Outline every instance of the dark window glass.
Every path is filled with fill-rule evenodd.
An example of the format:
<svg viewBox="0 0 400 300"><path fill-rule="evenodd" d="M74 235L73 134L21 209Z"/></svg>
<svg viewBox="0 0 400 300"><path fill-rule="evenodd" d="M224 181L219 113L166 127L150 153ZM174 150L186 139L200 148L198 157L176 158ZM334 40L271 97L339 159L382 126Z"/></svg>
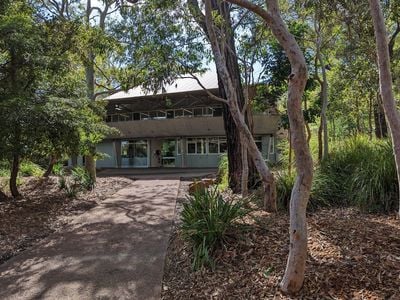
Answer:
<svg viewBox="0 0 400 300"><path fill-rule="evenodd" d="M140 113L133 113L133 120L140 120Z"/></svg>
<svg viewBox="0 0 400 300"><path fill-rule="evenodd" d="M210 139L208 145L208 150L210 154L217 154L218 152L218 139Z"/></svg>
<svg viewBox="0 0 400 300"><path fill-rule="evenodd" d="M219 152L221 153L225 153L227 150L227 144L225 140L220 140L219 148Z"/></svg>
<svg viewBox="0 0 400 300"><path fill-rule="evenodd" d="M196 108L192 111L194 111L194 116L202 116L203 114L203 109L201 108Z"/></svg>
<svg viewBox="0 0 400 300"><path fill-rule="evenodd" d="M187 147L188 153L193 154L197 153L196 152L196 144L193 142L188 142Z"/></svg>
<svg viewBox="0 0 400 300"><path fill-rule="evenodd" d="M167 111L167 116L166 114L167 119L173 119L174 117L174 111L170 110L171 111Z"/></svg>
<svg viewBox="0 0 400 300"><path fill-rule="evenodd" d="M222 108L220 107L216 108L214 108L213 116L216 117L222 116Z"/></svg>
<svg viewBox="0 0 400 300"><path fill-rule="evenodd" d="M184 116L189 117L193 116L193 111L188 109L184 109Z"/></svg>
<svg viewBox="0 0 400 300"><path fill-rule="evenodd" d="M118 115L112 115L112 122L118 122Z"/></svg>

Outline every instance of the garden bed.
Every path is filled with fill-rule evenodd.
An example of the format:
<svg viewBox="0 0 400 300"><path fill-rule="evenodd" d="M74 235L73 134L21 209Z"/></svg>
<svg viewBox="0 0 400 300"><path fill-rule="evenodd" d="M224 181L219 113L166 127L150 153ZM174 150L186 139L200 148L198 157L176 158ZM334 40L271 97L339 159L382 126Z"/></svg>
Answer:
<svg viewBox="0 0 400 300"><path fill-rule="evenodd" d="M307 261L306 280L303 288L297 298L308 299L400 299L400 222L393 216L362 214L353 208L321 210L308 216L309 241L309 256ZM241 229L237 239L233 240L226 246L226 251L217 252L217 267L213 273L209 270L191 271L191 248L182 238L180 231L176 228L170 242L164 275L162 299L288 299L279 290L278 286L285 268L288 251L288 214L273 215L263 212L255 212L240 225ZM178 205L184 201L182 195L178 201Z"/></svg>
<svg viewBox="0 0 400 300"><path fill-rule="evenodd" d="M43 178L31 177L24 177L20 190L23 197L17 200L11 199L0 203L0 264L52 233L61 230L68 221L71 216L80 214L94 207L103 200L133 181L122 177L116 177L98 178L96 186L92 191L82 192L78 193L76 198L72 199L68 198L64 191L59 189L56 177Z"/></svg>

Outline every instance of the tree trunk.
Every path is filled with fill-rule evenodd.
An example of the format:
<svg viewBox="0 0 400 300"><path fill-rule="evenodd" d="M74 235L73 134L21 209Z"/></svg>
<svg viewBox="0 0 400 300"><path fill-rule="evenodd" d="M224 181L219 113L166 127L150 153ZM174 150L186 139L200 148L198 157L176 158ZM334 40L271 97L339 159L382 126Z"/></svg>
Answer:
<svg viewBox="0 0 400 300"><path fill-rule="evenodd" d="M380 94L378 90L376 97L376 102L374 106L374 114L375 132L375 136L379 139L386 138L388 135L387 125L384 111Z"/></svg>
<svg viewBox="0 0 400 300"><path fill-rule="evenodd" d="M372 120L373 108L373 93L371 92L370 94L368 106L369 106L368 117L368 130L369 140L372 140L373 132Z"/></svg>
<svg viewBox="0 0 400 300"><path fill-rule="evenodd" d="M241 147L242 151L241 155L242 159L242 166L241 185L241 190L242 196L243 198L248 196L248 184L249 168L247 151L247 147L245 143L243 141L244 139L242 135L241 140Z"/></svg>
<svg viewBox="0 0 400 300"><path fill-rule="evenodd" d="M54 165L57 163L57 160L55 156L50 156L49 161L48 167L47 168L44 174L43 173L43 177L49 177L51 174L53 170Z"/></svg>
<svg viewBox="0 0 400 300"><path fill-rule="evenodd" d="M321 117L320 122L318 129L318 161L320 162L322 161L323 151L323 143L322 138L323 130L322 119Z"/></svg>
<svg viewBox="0 0 400 300"><path fill-rule="evenodd" d="M94 65L95 55L91 49L88 49L87 57L87 61L85 63L86 86L87 92L87 96L89 99L94 101L95 99L94 93L95 77ZM94 157L96 150L94 146L94 149L89 149L89 154L85 158L85 167L94 183L96 180L96 161ZM86 25L89 29L90 25L90 14L92 9L90 0L87 1L86 16ZM102 12L100 20L100 29L104 31L104 15Z"/></svg>
<svg viewBox="0 0 400 300"><path fill-rule="evenodd" d="M284 50L288 58L291 65L291 74L289 75L288 96L288 112L293 148L295 155L297 174L294 186L291 194L290 207L290 242L289 255L286 268L285 273L280 285L281 289L284 293L293 294L299 291L303 285L307 252L307 240L306 209L310 193L313 174L313 168L312 159L306 137L304 116L302 110L302 99L308 75L306 62L303 54L295 39L290 33L280 15L279 5L277 0L266 0L268 11L247 0L228 0L229 2L234 3L251 10L262 17Z"/></svg>
<svg viewBox="0 0 400 300"><path fill-rule="evenodd" d="M216 11L223 17L224 21L223 35L225 36L225 40L222 42L226 43L223 53L226 59L226 67L232 78L237 83L235 87L238 96L237 99L240 109L244 107L245 100L243 88L241 82L239 66L236 53L236 49L234 39L234 30L231 23L230 16L230 11L227 3L213 0L211 2L212 9ZM235 193L240 192L241 187L242 161L241 155L242 151L240 143L240 133L231 115L230 110L227 104L223 104L223 114L224 126L227 139L228 172L229 186ZM187 0L190 10L196 21L203 30L209 40L209 33L205 23L204 16L201 11L197 0ZM217 71L219 90L219 96L224 99L227 99L227 95L225 83L221 78L220 72L217 67ZM249 173L249 179L255 179L254 169L250 164Z"/></svg>
<svg viewBox="0 0 400 300"><path fill-rule="evenodd" d="M18 154L14 154L13 157L11 169L9 184L10 190L13 197L16 198L20 197L20 194L18 190L17 184L17 180L19 169L19 165L20 163Z"/></svg>
<svg viewBox="0 0 400 300"><path fill-rule="evenodd" d="M321 92L322 96L321 120L321 121L323 136L323 146L322 159L326 159L328 156L329 152L329 148L328 129L326 113L327 113L328 101L328 85L326 71L325 67L324 62L321 55L319 54L318 60L319 60L321 66L322 74L322 88Z"/></svg>
<svg viewBox="0 0 400 300"><path fill-rule="evenodd" d="M379 0L369 0L370 9L373 21L375 34L377 51L379 70L379 76L380 88L385 114L387 118L392 139L393 149L396 165L399 188L400 191L400 117L396 107L392 86L392 77L390 69L390 60L387 39L387 34L383 15ZM400 204L399 206L398 216L400 219ZM399 205L400 203L400 197L399 199Z"/></svg>
<svg viewBox="0 0 400 300"><path fill-rule="evenodd" d="M205 9L206 13L205 20L207 30L218 72L224 84L226 95L227 93L227 101L226 101L233 119L243 138L243 142L247 144L248 149L248 153L252 159L258 171L263 183L265 195L264 202L265 209L269 211L276 211L276 190L275 181L262 156L247 125L242 111L239 107L238 94L237 95L239 81L232 77L227 67L225 56L225 52L221 51L221 48L226 49L223 38L218 38L215 32L212 14L212 5L211 0L205 0Z"/></svg>
<svg viewBox="0 0 400 300"><path fill-rule="evenodd" d="M288 132L288 138L289 146L288 163L288 175L291 176L292 174L292 145L291 132L289 127Z"/></svg>

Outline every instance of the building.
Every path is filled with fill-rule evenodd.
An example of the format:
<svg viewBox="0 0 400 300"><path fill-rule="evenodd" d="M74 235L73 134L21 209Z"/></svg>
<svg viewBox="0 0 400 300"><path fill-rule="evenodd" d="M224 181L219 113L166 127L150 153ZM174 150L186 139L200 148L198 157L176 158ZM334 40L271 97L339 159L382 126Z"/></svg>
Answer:
<svg viewBox="0 0 400 300"><path fill-rule="evenodd" d="M103 159L97 161L97 168L119 168L178 167L203 168L217 167L222 154L226 151L226 143L221 104L209 97L206 91L193 78L181 78L154 94L147 93L140 88L136 88L126 92L120 92L108 97L106 123L122 132L120 136L110 137L98 145L97 151L106 155ZM279 117L270 113L254 114L254 135L260 150L267 160L276 160L275 135L278 128ZM213 94L218 95L218 85L215 73L210 72L198 77L204 86Z"/></svg>

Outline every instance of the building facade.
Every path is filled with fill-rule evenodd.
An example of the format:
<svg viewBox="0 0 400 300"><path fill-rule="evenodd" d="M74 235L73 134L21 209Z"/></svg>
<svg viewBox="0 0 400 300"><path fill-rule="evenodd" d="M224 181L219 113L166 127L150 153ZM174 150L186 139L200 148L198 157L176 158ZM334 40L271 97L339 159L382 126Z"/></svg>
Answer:
<svg viewBox="0 0 400 300"><path fill-rule="evenodd" d="M97 168L139 168L162 167L193 168L210 168L218 166L220 158L226 151L226 142L221 103L210 98L207 93L196 81L190 78L179 79L173 84L154 94L148 94L139 88L133 89L128 92L117 93L107 98L107 116L106 121L108 125L116 128L120 131L120 135L107 138L97 147L97 151L103 154L103 159L97 160ZM253 115L253 131L256 142L265 159L275 161L277 157L275 135L278 128L279 116L268 112ZM203 85L213 94L218 95L217 77L212 73L207 73L199 78Z"/></svg>

